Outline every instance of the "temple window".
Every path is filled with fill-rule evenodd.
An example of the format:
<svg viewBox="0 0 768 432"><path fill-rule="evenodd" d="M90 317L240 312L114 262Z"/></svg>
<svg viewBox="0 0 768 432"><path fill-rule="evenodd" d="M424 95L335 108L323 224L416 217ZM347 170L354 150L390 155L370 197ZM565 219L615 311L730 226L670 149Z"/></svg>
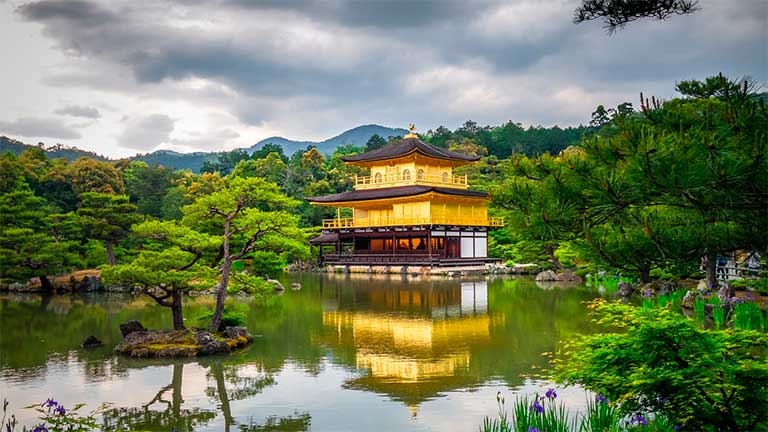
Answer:
<svg viewBox="0 0 768 432"><path fill-rule="evenodd" d="M376 183L381 183L382 181L382 174L379 172L377 172L374 177L375 184Z"/></svg>
<svg viewBox="0 0 768 432"><path fill-rule="evenodd" d="M417 172L417 179L419 180L423 180L424 176L424 171L423 169L419 169Z"/></svg>
<svg viewBox="0 0 768 432"><path fill-rule="evenodd" d="M442 175L442 182L447 184L449 176L447 172L443 172Z"/></svg>
<svg viewBox="0 0 768 432"><path fill-rule="evenodd" d="M402 176L403 180L410 180L411 178L411 174L409 169L404 169L402 172Z"/></svg>

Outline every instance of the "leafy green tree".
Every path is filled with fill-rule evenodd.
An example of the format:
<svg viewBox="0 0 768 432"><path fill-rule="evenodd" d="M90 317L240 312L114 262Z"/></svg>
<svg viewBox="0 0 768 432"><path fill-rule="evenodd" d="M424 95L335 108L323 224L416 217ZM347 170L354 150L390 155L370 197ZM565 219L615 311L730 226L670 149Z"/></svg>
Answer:
<svg viewBox="0 0 768 432"><path fill-rule="evenodd" d="M764 103L745 94L749 87L740 85L741 92L725 98L676 99L663 103L643 101L641 112L636 113L623 103L621 115L615 114L606 133L586 138L579 147L567 149L555 158L545 155L533 160L521 157L511 162L508 178L497 192L495 203L511 211L510 220L529 240L545 241L553 245L572 236L584 239L603 260L616 268L635 272L647 283L652 269L698 263L700 256L708 256L708 280L715 287L714 261L717 254L738 250L766 250L768 240L763 233L768 231L768 220L763 203L768 201L768 154L768 112Z"/></svg>
<svg viewBox="0 0 768 432"><path fill-rule="evenodd" d="M133 232L148 241L137 257L129 264L107 266L102 269L102 276L107 283L128 285L140 287L143 293L153 299L161 306L170 308L173 318L173 325L176 330L184 329L182 299L184 292L199 286L213 286L216 270L199 262L205 254L215 253L221 243L221 238L197 232L188 227L169 221L149 221L133 226Z"/></svg>
<svg viewBox="0 0 768 432"><path fill-rule="evenodd" d="M365 151L371 151L383 147L387 144L386 140L377 134L375 134L370 137L365 146Z"/></svg>
<svg viewBox="0 0 768 432"><path fill-rule="evenodd" d="M217 172L223 176L228 175L240 161L250 159L248 154L245 150L239 149L226 152L219 153L217 160L215 162L207 161L204 162L201 169L201 173L212 173Z"/></svg>
<svg viewBox="0 0 768 432"><path fill-rule="evenodd" d="M71 163L68 167L67 177L69 177L73 190L77 195L88 192L95 192L109 194L121 194L125 192L125 185L121 173L112 163L102 162L90 158L82 157Z"/></svg>
<svg viewBox="0 0 768 432"><path fill-rule="evenodd" d="M245 160L239 162L230 175L237 177L260 177L277 184L281 185L285 183L286 166L280 154L275 152L271 152L262 158Z"/></svg>
<svg viewBox="0 0 768 432"><path fill-rule="evenodd" d="M136 212L136 206L130 203L128 196L93 192L88 192L81 195L81 201L77 213L80 217L87 238L103 241L107 252L107 262L110 266L116 264L114 248L121 240L127 237L133 224L139 221L141 217Z"/></svg>
<svg viewBox="0 0 768 432"><path fill-rule="evenodd" d="M307 254L306 247L302 232L298 229L298 218L290 212L297 206L298 202L282 194L277 185L258 177L250 178L235 177L226 179L220 188L212 193L198 197L194 203L184 208L183 224L217 236L221 239L222 247L215 263L222 273L216 291L216 305L209 327L210 331L216 331L220 327L226 293L232 278L237 283L246 285L257 283L245 274L232 274L232 263L246 257L255 251L270 251L289 254Z"/></svg>
<svg viewBox="0 0 768 432"><path fill-rule="evenodd" d="M624 413L653 412L665 415L683 430L723 430L727 431L766 430L768 423L768 334L751 330L714 331L701 329L677 312L666 309L648 309L599 299L589 305L596 313L595 322L605 327L605 332L582 337L569 341L564 352L558 353L553 362L555 378L569 385L578 384L619 403Z"/></svg>
<svg viewBox="0 0 768 432"><path fill-rule="evenodd" d="M494 205L508 211L507 230L514 232L523 232L525 244L523 250L543 252L549 259L555 269L564 269L555 254L559 243L577 238L581 232L581 216L583 209L580 199L580 185L562 161L562 157L556 158L545 154L534 160L521 156L512 159L506 166L508 178L493 191Z"/></svg>
<svg viewBox="0 0 768 432"><path fill-rule="evenodd" d="M44 200L34 195L26 183L19 183L16 189L0 195L0 278L8 280L25 281L32 277L39 277L43 290L50 292L53 288L49 276L69 270L78 263L75 241L53 230L47 214Z"/></svg>
<svg viewBox="0 0 768 432"><path fill-rule="evenodd" d="M274 153L278 154L284 163L288 161L288 159L280 145L271 143L267 143L255 151L251 155L251 159L255 160L264 158L268 156L269 154Z"/></svg>
<svg viewBox="0 0 768 432"><path fill-rule="evenodd" d="M150 166L141 161L133 161L128 166L123 173L126 188L126 192L130 197L132 202L137 205L137 209L140 213L157 217L162 217L162 200L167 191L172 185L173 174L171 170L158 165Z"/></svg>

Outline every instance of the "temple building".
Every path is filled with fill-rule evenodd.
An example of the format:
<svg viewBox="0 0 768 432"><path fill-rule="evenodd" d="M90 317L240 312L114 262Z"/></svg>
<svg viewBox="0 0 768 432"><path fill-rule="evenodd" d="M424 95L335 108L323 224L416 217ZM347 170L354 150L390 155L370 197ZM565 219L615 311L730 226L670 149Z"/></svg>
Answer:
<svg viewBox="0 0 768 432"><path fill-rule="evenodd" d="M475 162L478 158L436 147L419 140L411 124L411 132L398 141L368 152L340 158L347 164L370 169L369 176L355 176L355 190L338 194L308 198L311 204L336 207L337 218L323 220L323 233L310 242L320 247L320 260L324 264L455 266L484 264L489 261L487 253L487 237L489 229L503 225L503 219L488 216L487 204L489 200L488 193L469 189L466 175L454 175L454 169ZM328 245L332 247L332 253L326 253Z"/></svg>

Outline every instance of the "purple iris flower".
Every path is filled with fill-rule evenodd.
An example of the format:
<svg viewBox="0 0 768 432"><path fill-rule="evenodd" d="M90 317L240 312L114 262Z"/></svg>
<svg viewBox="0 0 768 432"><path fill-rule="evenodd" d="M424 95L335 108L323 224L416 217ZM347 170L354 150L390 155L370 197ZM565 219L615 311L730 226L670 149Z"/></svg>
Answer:
<svg viewBox="0 0 768 432"><path fill-rule="evenodd" d="M674 425L674 430L675 432L679 431L679 427L678 425Z"/></svg>
<svg viewBox="0 0 768 432"><path fill-rule="evenodd" d="M41 424L34 428L33 431L34 432L49 432L48 428L46 427L44 423L41 423Z"/></svg>
<svg viewBox="0 0 768 432"><path fill-rule="evenodd" d="M42 407L46 407L51 408L55 407L59 404L56 401L51 398L48 398L46 401L41 404Z"/></svg>
<svg viewBox="0 0 768 432"><path fill-rule="evenodd" d="M546 398L550 399L554 399L557 398L557 394L554 388L550 388L545 394Z"/></svg>
<svg viewBox="0 0 768 432"><path fill-rule="evenodd" d="M643 292L644 297L648 298L652 296L652 291L650 290L644 290L644 294Z"/></svg>
<svg viewBox="0 0 768 432"><path fill-rule="evenodd" d="M595 402L598 403L604 403L607 405L609 402L608 398L603 395L599 394L595 397Z"/></svg>
<svg viewBox="0 0 768 432"><path fill-rule="evenodd" d="M746 295L747 300L752 301L756 300L755 299L755 297L753 293L749 292Z"/></svg>
<svg viewBox="0 0 768 432"><path fill-rule="evenodd" d="M65 409L61 404L54 409L54 413L59 415L63 416L66 414L66 410Z"/></svg>
<svg viewBox="0 0 768 432"><path fill-rule="evenodd" d="M530 411L537 411L540 415L543 411L543 408L541 404L540 404L538 399L539 398L535 399L533 405L531 406Z"/></svg>
<svg viewBox="0 0 768 432"><path fill-rule="evenodd" d="M531 426L528 427L528 432L541 432L536 428L534 428Z"/></svg>
<svg viewBox="0 0 768 432"><path fill-rule="evenodd" d="M645 418L641 415L637 415L636 417L632 419L632 422L638 425L640 425L647 426L647 422Z"/></svg>

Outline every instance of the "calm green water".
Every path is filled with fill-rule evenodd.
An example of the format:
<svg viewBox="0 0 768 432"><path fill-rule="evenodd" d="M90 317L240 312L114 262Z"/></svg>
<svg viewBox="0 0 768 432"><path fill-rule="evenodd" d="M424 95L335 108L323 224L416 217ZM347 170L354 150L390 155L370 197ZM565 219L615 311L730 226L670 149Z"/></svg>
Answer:
<svg viewBox="0 0 768 432"><path fill-rule="evenodd" d="M430 279L359 275L306 275L287 275L285 283L299 281L304 288L265 300L235 299L232 306L247 310L249 331L258 337L250 347L228 356L180 362L139 360L111 356L111 349L119 340L118 323L137 318L148 327L170 327L168 312L148 300L127 295L105 294L43 298L35 296L6 295L0 298L0 396L10 399L11 408L25 425L33 424L34 412L21 408L52 397L68 406L81 401L94 408L107 401L112 404L101 419L104 430L198 431L325 430L476 430L485 415L495 415L497 390L512 400L514 394L543 392L550 384L525 378L548 364L542 353L557 350L559 339L592 331L583 302L599 295L588 288L542 288L530 279ZM185 312L189 325L213 303L207 299L189 299ZM585 395L579 388L559 392L567 406L575 410L584 405ZM91 352L78 347L85 337L92 334L103 340L106 346Z"/></svg>

